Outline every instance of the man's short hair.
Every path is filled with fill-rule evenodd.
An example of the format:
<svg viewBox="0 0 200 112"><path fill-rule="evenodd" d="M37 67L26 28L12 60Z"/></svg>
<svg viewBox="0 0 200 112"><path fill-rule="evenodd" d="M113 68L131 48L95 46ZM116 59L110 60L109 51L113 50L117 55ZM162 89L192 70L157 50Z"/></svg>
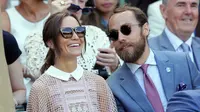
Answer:
<svg viewBox="0 0 200 112"><path fill-rule="evenodd" d="M148 23L148 20L146 14L140 9L136 7L125 5L120 7L119 7L115 9L113 14L110 16L113 16L115 14L127 11L129 11L133 12L134 16L135 14L136 19L139 23L140 26L142 26L146 23Z"/></svg>

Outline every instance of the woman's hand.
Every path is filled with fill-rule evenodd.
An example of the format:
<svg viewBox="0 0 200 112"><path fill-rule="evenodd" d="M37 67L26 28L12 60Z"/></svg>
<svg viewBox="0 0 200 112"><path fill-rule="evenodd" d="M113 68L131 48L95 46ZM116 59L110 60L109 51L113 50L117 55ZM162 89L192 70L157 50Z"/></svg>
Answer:
<svg viewBox="0 0 200 112"><path fill-rule="evenodd" d="M55 0L51 2L51 12L52 14L58 12L59 12L63 10L67 10L67 7L68 9L71 4L72 4L72 0Z"/></svg>

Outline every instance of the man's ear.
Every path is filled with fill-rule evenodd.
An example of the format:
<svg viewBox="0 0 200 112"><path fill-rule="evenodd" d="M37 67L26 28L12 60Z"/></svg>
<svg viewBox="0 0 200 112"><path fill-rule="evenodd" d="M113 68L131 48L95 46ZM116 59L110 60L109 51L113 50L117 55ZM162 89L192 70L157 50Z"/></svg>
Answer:
<svg viewBox="0 0 200 112"><path fill-rule="evenodd" d="M53 40L50 40L46 43L47 45L50 49L54 49L54 45L52 41Z"/></svg>
<svg viewBox="0 0 200 112"><path fill-rule="evenodd" d="M143 34L146 38L148 36L150 32L149 25L147 22L143 25L142 30L143 30Z"/></svg>
<svg viewBox="0 0 200 112"><path fill-rule="evenodd" d="M166 5L162 4L160 6L160 11L164 19L165 21L167 17L167 14Z"/></svg>

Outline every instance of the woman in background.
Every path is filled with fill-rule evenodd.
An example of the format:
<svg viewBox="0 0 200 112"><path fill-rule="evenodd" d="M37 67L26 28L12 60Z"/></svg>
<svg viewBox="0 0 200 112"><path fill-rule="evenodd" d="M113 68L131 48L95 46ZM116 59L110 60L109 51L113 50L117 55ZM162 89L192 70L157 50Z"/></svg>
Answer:
<svg viewBox="0 0 200 112"><path fill-rule="evenodd" d="M89 15L83 15L82 19L83 23L81 24L86 25L93 25L98 27L105 31L107 30L107 26L110 15L112 14L115 8L119 6L119 0L88 0L87 6L88 5L95 8L94 9Z"/></svg>
<svg viewBox="0 0 200 112"><path fill-rule="evenodd" d="M65 12L59 12L52 15L50 17L46 22L43 31L43 40L46 46L50 48L46 57L46 61L41 70L42 76L39 77L33 84L30 95L27 110L29 112L116 112L116 106L114 98L110 89L104 79L99 76L85 70L77 64L77 57L81 55L86 51L81 49L85 48L85 27L81 26L78 20L74 16L70 16L68 12L64 11Z"/></svg>
<svg viewBox="0 0 200 112"><path fill-rule="evenodd" d="M44 3L43 0L19 0L19 5L16 6L11 8L6 9L6 11L4 12L2 12L2 20L3 30L10 32L15 38L18 44L21 51L22 51L22 55L20 57L20 61L21 63L24 67L24 71L23 71L25 75L27 74L26 65L26 56L27 56L24 50L24 43L27 36L37 27L37 28L41 27L42 29L44 22L49 16L49 9L48 4Z"/></svg>

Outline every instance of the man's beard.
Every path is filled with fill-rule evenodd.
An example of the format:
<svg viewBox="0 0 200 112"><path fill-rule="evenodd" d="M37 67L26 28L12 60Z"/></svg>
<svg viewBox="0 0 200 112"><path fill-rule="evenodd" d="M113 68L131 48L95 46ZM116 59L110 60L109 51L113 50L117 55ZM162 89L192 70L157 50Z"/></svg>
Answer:
<svg viewBox="0 0 200 112"><path fill-rule="evenodd" d="M122 60L127 63L134 63L141 57L144 52L146 44L145 43L145 37L141 37L141 39L137 42L133 43L133 42L128 43L124 43L122 46L122 47L131 46L129 47L124 49L123 51L119 50L119 48L117 49L116 50L117 53Z"/></svg>

